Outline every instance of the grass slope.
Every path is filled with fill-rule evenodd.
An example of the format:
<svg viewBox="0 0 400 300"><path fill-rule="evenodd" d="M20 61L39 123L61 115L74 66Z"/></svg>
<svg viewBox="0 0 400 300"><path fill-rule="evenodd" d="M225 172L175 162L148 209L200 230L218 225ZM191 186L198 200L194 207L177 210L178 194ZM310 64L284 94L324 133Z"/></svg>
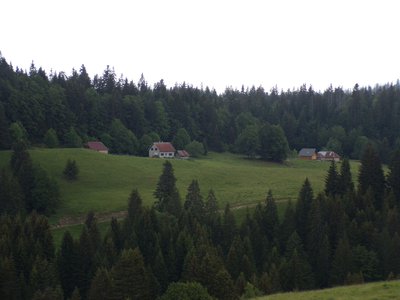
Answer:
<svg viewBox="0 0 400 300"><path fill-rule="evenodd" d="M133 188L138 188L145 205L152 205L155 201L153 194L159 177L162 171L163 160L131 156L107 155L84 149L35 149L30 151L33 161L40 164L44 168L59 182L62 198L62 203L55 216L49 218L52 223L57 222L61 217L83 215L89 211L102 212L113 212L127 209L127 200ZM315 193L323 190L326 173L330 163L312 161L290 160L284 165L254 160L249 160L237 155L226 153L211 153L206 158L191 160L171 160L177 180L177 185L183 200L186 194L186 190L192 179L198 179L204 197L210 188L214 189L221 208L228 202L234 205L244 205L253 204L264 200L267 191L271 188L276 199L283 202L290 198L295 199L302 184L307 176L310 180ZM74 182L69 182L63 179L62 175L67 159L75 159L80 170L79 179ZM7 166L11 152L3 150L0 154L0 167ZM359 169L352 163L353 175Z"/></svg>
<svg viewBox="0 0 400 300"><path fill-rule="evenodd" d="M390 281L348 286L315 291L299 292L277 294L258 298L254 298L254 300L326 300L373 300L396 299L400 299L400 281Z"/></svg>

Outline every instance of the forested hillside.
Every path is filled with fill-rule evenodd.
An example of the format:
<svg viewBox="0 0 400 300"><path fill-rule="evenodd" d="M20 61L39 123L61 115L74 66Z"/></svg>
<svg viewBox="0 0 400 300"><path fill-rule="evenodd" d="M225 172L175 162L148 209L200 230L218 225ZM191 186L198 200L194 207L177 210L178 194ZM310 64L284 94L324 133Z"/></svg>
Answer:
<svg viewBox="0 0 400 300"><path fill-rule="evenodd" d="M103 74L90 78L84 66L67 76L63 73L49 73L33 64L28 72L13 67L0 55L0 149L10 148L15 135L23 135L33 144L59 145L74 147L89 139L100 139L116 153L146 155L148 145L155 140L174 140L176 146L182 147L193 141L199 141L207 149L219 151L227 150L241 152L250 156L259 155L265 158L279 161L285 158L266 153L271 136L278 136L281 140L279 150L287 151L286 139L291 150L306 147L326 148L351 158L360 158L365 146L369 142L375 144L383 161L387 162L391 151L399 145L400 120L400 83L373 87L360 87L356 84L352 91L331 87L322 92L315 91L310 87L303 86L296 90L280 91L276 89L267 92L261 87L242 88L241 90L227 89L221 95L207 88L197 88L185 83L167 88L161 79L151 87L142 75L137 84L127 78L119 77L108 65Z"/></svg>

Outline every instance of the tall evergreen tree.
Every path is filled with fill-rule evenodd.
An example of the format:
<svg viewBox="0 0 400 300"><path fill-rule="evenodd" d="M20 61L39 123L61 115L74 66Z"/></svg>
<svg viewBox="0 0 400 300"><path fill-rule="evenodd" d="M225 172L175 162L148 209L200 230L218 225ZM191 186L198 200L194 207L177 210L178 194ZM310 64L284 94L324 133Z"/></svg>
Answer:
<svg viewBox="0 0 400 300"><path fill-rule="evenodd" d="M200 220L202 220L204 216L204 205L202 197L200 193L200 190L199 185L197 180L192 180L191 184L189 185L185 203L184 202L184 207L187 211L191 212L193 216L195 216Z"/></svg>
<svg viewBox="0 0 400 300"><path fill-rule="evenodd" d="M349 160L346 157L342 162L340 170L339 183L340 191L340 195L343 195L350 191L354 191L354 183L353 183Z"/></svg>
<svg viewBox="0 0 400 300"><path fill-rule="evenodd" d="M389 172L387 180L388 182L389 187L393 192L396 198L398 208L399 206L400 208L400 150L398 150L393 153L389 166Z"/></svg>
<svg viewBox="0 0 400 300"><path fill-rule="evenodd" d="M266 235L268 239L271 243L275 242L275 239L277 239L278 235L279 222L278 215L277 207L271 190L269 190L265 201L265 207L264 220L263 225L264 223L264 230Z"/></svg>
<svg viewBox="0 0 400 300"><path fill-rule="evenodd" d="M91 300L107 300L111 299L111 294L112 284L110 275L106 268L99 268L96 273L96 274L91 282L91 286L88 295L88 299Z"/></svg>
<svg viewBox="0 0 400 300"><path fill-rule="evenodd" d="M311 207L312 202L314 198L312 187L307 177L299 193L298 199L296 205L296 229L299 235L304 242L305 242L308 229L307 226L309 218L309 214Z"/></svg>
<svg viewBox="0 0 400 300"><path fill-rule="evenodd" d="M169 161L165 161L163 165L163 171L159 179L154 195L157 198L156 207L159 211L163 212L167 212L178 217L181 211L181 205L179 193L175 185L176 181L172 165Z"/></svg>
<svg viewBox="0 0 400 300"><path fill-rule="evenodd" d="M361 194L365 194L370 187L373 193L374 199L374 207L379 210L382 206L383 197L385 185L385 179L383 171L379 157L377 153L372 146L373 145L368 145L363 155L361 160L361 164L358 177L359 183L359 190Z"/></svg>
<svg viewBox="0 0 400 300"><path fill-rule="evenodd" d="M336 164L334 161L332 161L325 180L325 192L327 196L336 196L340 191L340 179L339 175L337 171Z"/></svg>
<svg viewBox="0 0 400 300"><path fill-rule="evenodd" d="M144 264L143 256L141 255L140 250L138 248L123 251L121 257L112 269L111 274L114 284L113 283L112 294L114 299L124 299L128 298L134 300L142 300L150 299L149 282L148 274Z"/></svg>
<svg viewBox="0 0 400 300"><path fill-rule="evenodd" d="M77 275L80 271L80 261L78 251L78 247L68 230L64 234L61 245L61 248L58 257L58 268L59 276L65 299L71 296L74 289L78 284L77 279L78 281Z"/></svg>

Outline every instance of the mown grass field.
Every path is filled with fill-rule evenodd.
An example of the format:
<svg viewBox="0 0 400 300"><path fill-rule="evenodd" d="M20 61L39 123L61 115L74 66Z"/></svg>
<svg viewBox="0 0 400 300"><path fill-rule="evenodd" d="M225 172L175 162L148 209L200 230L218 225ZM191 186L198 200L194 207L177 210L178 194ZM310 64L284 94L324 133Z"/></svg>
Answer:
<svg viewBox="0 0 400 300"><path fill-rule="evenodd" d="M255 298L252 300L375 300L396 299L400 299L400 280L395 281L390 281L380 282L358 285L340 287L322 290L302 292L285 293Z"/></svg>
<svg viewBox="0 0 400 300"><path fill-rule="evenodd" d="M155 201L153 194L159 177L162 171L163 160L131 156L107 155L84 149L35 149L30 151L33 161L41 165L59 184L62 198L62 202L56 214L50 218L51 223L56 223L61 217L85 215L88 211L101 212L112 212L125 210L127 206L127 200L133 188L137 188L142 196L144 205L152 205ZM310 180L315 193L323 190L326 173L329 166L329 162L305 161L294 159L290 160L283 164L278 164L255 160L250 160L238 155L227 153L210 153L206 158L191 160L171 160L177 180L177 185L183 200L186 194L186 190L192 179L197 179L204 197L211 187L214 191L222 209L228 201L232 206L250 205L263 201L268 190L271 189L278 202L285 203L289 199L296 199L299 189L307 176ZM75 159L80 170L79 179L73 182L69 182L62 177L62 172L68 159ZM1 151L0 156L0 167L7 166L11 151ZM353 178L358 171L358 163L352 162ZM245 215L245 210L239 214Z"/></svg>

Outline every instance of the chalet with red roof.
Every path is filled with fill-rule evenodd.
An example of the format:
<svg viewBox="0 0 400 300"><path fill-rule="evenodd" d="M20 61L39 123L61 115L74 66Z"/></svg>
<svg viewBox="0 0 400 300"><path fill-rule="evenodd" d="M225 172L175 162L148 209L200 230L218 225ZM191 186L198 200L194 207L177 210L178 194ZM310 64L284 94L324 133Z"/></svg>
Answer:
<svg viewBox="0 0 400 300"><path fill-rule="evenodd" d="M101 153L108 154L109 149L101 142L97 141L90 141L85 145L88 149L96 151Z"/></svg>
<svg viewBox="0 0 400 300"><path fill-rule="evenodd" d="M155 142L149 149L149 157L166 158L174 158L176 150L170 142Z"/></svg>
<svg viewBox="0 0 400 300"><path fill-rule="evenodd" d="M339 162L340 160L340 156L336 153L333 151L319 151L317 154L317 159L323 161L332 161Z"/></svg>

